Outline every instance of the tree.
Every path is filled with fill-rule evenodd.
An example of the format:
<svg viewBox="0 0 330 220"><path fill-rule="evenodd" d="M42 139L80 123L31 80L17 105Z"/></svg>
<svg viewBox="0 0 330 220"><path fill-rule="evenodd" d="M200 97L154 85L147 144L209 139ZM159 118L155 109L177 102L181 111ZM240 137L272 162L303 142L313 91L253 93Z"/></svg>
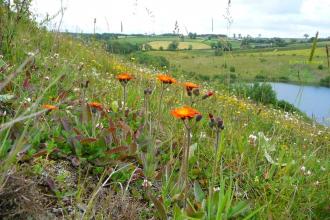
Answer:
<svg viewBox="0 0 330 220"><path fill-rule="evenodd" d="M178 49L179 43L178 41L172 41L168 46L167 50L168 48L168 50L173 51Z"/></svg>
<svg viewBox="0 0 330 220"><path fill-rule="evenodd" d="M189 38L192 39L196 39L197 35L197 33L195 33L189 32L188 35Z"/></svg>
<svg viewBox="0 0 330 220"><path fill-rule="evenodd" d="M243 48L249 48L250 47L249 43L250 45L250 41L249 38L244 38L241 42L241 43L240 47Z"/></svg>
<svg viewBox="0 0 330 220"><path fill-rule="evenodd" d="M306 33L305 32L304 36L307 41L307 38L310 36Z"/></svg>

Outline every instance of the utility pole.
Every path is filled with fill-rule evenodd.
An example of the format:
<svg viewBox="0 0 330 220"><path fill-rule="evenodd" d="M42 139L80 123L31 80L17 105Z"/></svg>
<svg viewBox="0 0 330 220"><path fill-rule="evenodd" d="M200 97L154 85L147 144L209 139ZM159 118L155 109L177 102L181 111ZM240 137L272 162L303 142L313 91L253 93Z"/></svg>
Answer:
<svg viewBox="0 0 330 220"><path fill-rule="evenodd" d="M93 32L95 36L96 30L96 18L94 18L94 32Z"/></svg>
<svg viewBox="0 0 330 220"><path fill-rule="evenodd" d="M212 32L213 34L214 26L214 22L212 17Z"/></svg>

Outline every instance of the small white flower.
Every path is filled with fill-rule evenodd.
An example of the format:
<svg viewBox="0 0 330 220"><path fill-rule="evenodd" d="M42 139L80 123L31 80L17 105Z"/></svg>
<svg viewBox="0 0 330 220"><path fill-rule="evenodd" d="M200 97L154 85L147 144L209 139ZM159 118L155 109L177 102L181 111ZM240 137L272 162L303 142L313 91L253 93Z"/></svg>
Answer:
<svg viewBox="0 0 330 220"><path fill-rule="evenodd" d="M310 176L312 174L310 170L308 170L306 174L306 175Z"/></svg>
<svg viewBox="0 0 330 220"><path fill-rule="evenodd" d="M206 136L206 132L201 132L200 134L200 138L205 138Z"/></svg>
<svg viewBox="0 0 330 220"><path fill-rule="evenodd" d="M213 190L215 192L220 191L220 187L214 187Z"/></svg>
<svg viewBox="0 0 330 220"><path fill-rule="evenodd" d="M35 56L35 53L31 52L28 52L28 56Z"/></svg>
<svg viewBox="0 0 330 220"><path fill-rule="evenodd" d="M307 167L303 166L299 169L303 172L307 171L306 170L306 168Z"/></svg>
<svg viewBox="0 0 330 220"><path fill-rule="evenodd" d="M45 80L49 80L51 78L47 76L46 75Z"/></svg>
<svg viewBox="0 0 330 220"><path fill-rule="evenodd" d="M32 101L31 98L27 98L25 99L27 102L31 102Z"/></svg>
<svg viewBox="0 0 330 220"><path fill-rule="evenodd" d="M320 183L321 182L317 181L313 184L316 186L318 186Z"/></svg>
<svg viewBox="0 0 330 220"><path fill-rule="evenodd" d="M146 179L145 178L142 184L142 187L147 188L151 187L152 185L152 183Z"/></svg>
<svg viewBox="0 0 330 220"><path fill-rule="evenodd" d="M249 144L250 144L254 146L256 145L257 138L258 137L252 134L250 135L249 136L248 140Z"/></svg>
<svg viewBox="0 0 330 220"><path fill-rule="evenodd" d="M104 127L102 123L97 123L96 126L96 128L103 129Z"/></svg>
<svg viewBox="0 0 330 220"><path fill-rule="evenodd" d="M321 166L320 170L321 168L321 171L325 171L326 170L325 167Z"/></svg>

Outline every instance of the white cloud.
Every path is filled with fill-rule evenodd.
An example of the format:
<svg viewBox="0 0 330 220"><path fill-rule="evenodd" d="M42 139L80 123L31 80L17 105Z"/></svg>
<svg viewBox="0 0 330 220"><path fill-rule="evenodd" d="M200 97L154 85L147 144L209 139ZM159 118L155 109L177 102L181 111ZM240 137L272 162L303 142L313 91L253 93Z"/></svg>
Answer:
<svg viewBox="0 0 330 220"><path fill-rule="evenodd" d="M182 33L188 31L200 33L211 33L211 19L214 18L214 32L227 34L226 27L227 23L223 16L226 10L227 0L205 0L203 1L179 0L95 0L91 1L87 0L63 0L63 4L66 8L61 30L65 30L83 32L93 32L93 19L97 19L96 32L120 32L121 27L119 23L123 22L124 29L124 33L167 33L173 31L175 21L178 21ZM292 0L288 1L274 0L232 0L231 14L234 20L229 33L240 33L244 35L249 34L256 37L259 33L268 37L276 36L287 37L301 37L305 32L313 36L318 29L321 36L325 37L330 36L330 0ZM39 18L44 18L47 12L52 15L59 11L60 7L60 0L34 0L33 5L34 11L39 14ZM52 21L52 27L60 22L58 17Z"/></svg>

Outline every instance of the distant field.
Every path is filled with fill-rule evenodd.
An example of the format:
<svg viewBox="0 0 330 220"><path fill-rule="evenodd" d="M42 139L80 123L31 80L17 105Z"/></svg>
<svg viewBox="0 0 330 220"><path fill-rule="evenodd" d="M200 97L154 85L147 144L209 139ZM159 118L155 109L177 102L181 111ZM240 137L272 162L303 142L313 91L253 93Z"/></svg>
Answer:
<svg viewBox="0 0 330 220"><path fill-rule="evenodd" d="M210 46L204 43L199 42L195 41L188 42L184 41L185 42L180 41L179 44L179 49L188 49L191 44L193 50L194 49L210 49ZM153 41L148 43L153 49L160 49L158 48L163 47L165 50L171 42L172 41Z"/></svg>
<svg viewBox="0 0 330 220"><path fill-rule="evenodd" d="M233 69L231 73L236 75L239 79L253 81L258 75L272 81L285 80L293 82L298 82L302 81L308 83L318 83L320 79L330 74L327 68L326 53L324 48L316 48L314 59L310 65L308 62L308 58L310 53L310 49L290 50L276 50L264 52L242 52L228 53L223 56L214 56L214 51L212 50L179 51L175 52L165 51L150 51L149 54L163 56L167 58L175 69L182 70L189 74L195 75L205 76L211 79L214 76L218 76L223 77L230 73L230 69ZM320 64L323 69L320 69Z"/></svg>

